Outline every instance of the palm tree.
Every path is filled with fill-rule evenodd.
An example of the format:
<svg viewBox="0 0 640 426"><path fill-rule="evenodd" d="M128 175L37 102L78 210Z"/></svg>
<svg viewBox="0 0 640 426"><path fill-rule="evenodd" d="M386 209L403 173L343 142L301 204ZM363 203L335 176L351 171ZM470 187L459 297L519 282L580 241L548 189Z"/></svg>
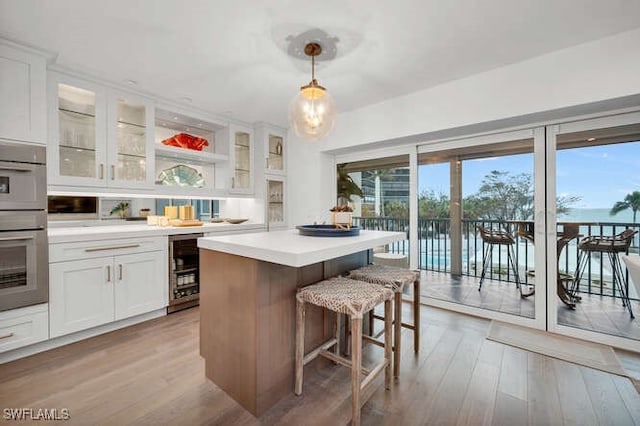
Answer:
<svg viewBox="0 0 640 426"><path fill-rule="evenodd" d="M619 201L615 203L610 212L610 215L613 216L622 211L629 209L631 209L633 213L633 222L635 225L638 211L640 211L640 191L635 191L626 195L623 201Z"/></svg>

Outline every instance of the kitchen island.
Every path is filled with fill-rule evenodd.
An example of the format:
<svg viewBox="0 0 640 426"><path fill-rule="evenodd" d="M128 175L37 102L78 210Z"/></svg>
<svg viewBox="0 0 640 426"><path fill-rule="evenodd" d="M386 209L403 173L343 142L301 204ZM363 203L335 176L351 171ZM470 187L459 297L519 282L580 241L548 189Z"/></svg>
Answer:
<svg viewBox="0 0 640 426"><path fill-rule="evenodd" d="M197 239L200 250L200 354L205 360L205 375L255 416L259 416L293 390L294 378L295 310L295 294L297 288L317 282L363 265L370 261L370 249L407 238L405 233L380 231L361 231L359 236L341 237L312 237L299 235L297 230L208 237ZM324 342L333 332L333 314L311 305L307 310L306 321L305 346L310 349Z"/></svg>

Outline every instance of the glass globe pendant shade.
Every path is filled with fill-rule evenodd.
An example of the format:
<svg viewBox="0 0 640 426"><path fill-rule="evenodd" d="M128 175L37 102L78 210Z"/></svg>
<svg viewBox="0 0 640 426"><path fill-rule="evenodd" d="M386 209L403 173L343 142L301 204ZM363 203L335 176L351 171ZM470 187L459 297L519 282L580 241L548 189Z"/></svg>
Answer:
<svg viewBox="0 0 640 426"><path fill-rule="evenodd" d="M289 118L290 124L298 136L306 138L317 139L322 137L331 131L333 127L335 119L335 110L333 100L324 87L318 85L316 79L307 85L302 87L298 93L293 99L290 104L289 113Z"/></svg>

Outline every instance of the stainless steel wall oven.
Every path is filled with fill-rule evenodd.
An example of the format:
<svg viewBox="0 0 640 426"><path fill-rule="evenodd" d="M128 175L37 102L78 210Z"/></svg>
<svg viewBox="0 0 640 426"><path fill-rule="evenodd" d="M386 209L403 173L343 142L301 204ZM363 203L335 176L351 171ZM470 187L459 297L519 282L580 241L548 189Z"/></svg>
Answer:
<svg viewBox="0 0 640 426"><path fill-rule="evenodd" d="M0 141L0 311L48 302L48 249L46 203L46 152L44 147L11 143Z"/></svg>

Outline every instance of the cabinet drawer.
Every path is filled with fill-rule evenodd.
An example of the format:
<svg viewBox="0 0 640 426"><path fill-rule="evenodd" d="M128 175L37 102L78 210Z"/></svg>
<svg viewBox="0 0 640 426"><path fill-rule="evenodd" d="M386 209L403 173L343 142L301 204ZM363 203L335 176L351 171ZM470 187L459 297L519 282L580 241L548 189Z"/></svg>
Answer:
<svg viewBox="0 0 640 426"><path fill-rule="evenodd" d="M0 312L0 353L32 344L48 339L48 309L47 304L38 305L2 312Z"/></svg>
<svg viewBox="0 0 640 426"><path fill-rule="evenodd" d="M167 241L166 237L148 237L146 238L138 238L94 241L86 242L76 242L53 244L49 245L49 262L51 263L75 260L98 258L102 257L162 250L166 250L167 246Z"/></svg>

